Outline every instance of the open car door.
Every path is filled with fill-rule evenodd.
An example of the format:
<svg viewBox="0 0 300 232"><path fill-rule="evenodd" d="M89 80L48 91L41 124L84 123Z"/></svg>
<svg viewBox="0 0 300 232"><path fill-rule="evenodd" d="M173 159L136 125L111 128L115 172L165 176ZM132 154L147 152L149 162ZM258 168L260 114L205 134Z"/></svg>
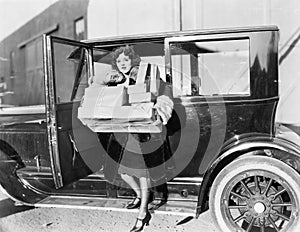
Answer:
<svg viewBox="0 0 300 232"><path fill-rule="evenodd" d="M87 44L75 41L45 35L43 38L44 68L47 121L47 128L49 148L53 175L56 188L59 188L100 170L102 167L105 150L99 141L97 134L81 123L77 116L77 111L85 89L88 85L88 79L92 73L92 48ZM68 59L69 55L76 50L76 59Z"/></svg>

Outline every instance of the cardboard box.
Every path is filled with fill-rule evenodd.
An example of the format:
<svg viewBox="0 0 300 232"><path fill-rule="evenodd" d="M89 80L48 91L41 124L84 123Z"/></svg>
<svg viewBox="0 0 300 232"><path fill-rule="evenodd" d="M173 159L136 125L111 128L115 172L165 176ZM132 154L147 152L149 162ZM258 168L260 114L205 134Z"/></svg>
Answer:
<svg viewBox="0 0 300 232"><path fill-rule="evenodd" d="M79 107L78 110L78 118L81 119L89 118L100 119L122 119L128 121L138 120L145 119L151 119L153 116L153 104L152 102L149 102L145 103L141 103L132 105L124 106L108 106L96 105L87 107L83 106Z"/></svg>
<svg viewBox="0 0 300 232"><path fill-rule="evenodd" d="M146 103L137 103L130 106L115 106L117 107L105 106L95 107L94 109L90 108L87 110L81 107L78 108L78 117L84 125L88 126L92 131L97 132L117 132L140 133L160 133L162 130L162 124L155 125L154 123L156 120L154 113L153 106L154 102L148 102Z"/></svg>
<svg viewBox="0 0 300 232"><path fill-rule="evenodd" d="M144 102L153 102L155 100L155 96L150 92L145 92L143 93L135 93L129 94L128 101L131 104L139 103Z"/></svg>
<svg viewBox="0 0 300 232"><path fill-rule="evenodd" d="M140 62L139 68L136 81L136 84L140 84L145 83L145 81L148 69L150 64L147 62Z"/></svg>
<svg viewBox="0 0 300 232"><path fill-rule="evenodd" d="M82 105L84 107L105 106L121 106L126 104L128 99L127 100L127 95L126 88L123 86L95 86L97 87L92 87L86 88Z"/></svg>
<svg viewBox="0 0 300 232"><path fill-rule="evenodd" d="M130 121L147 119L151 119L153 116L153 104L154 103L151 102L147 103L142 103L131 106L103 106L95 107L92 118L105 119L122 119L125 121Z"/></svg>
<svg viewBox="0 0 300 232"><path fill-rule="evenodd" d="M161 133L162 131L162 124L155 125L153 120L151 120L145 121L147 120L140 121L126 122L113 119L106 120L86 119L86 124L91 130L95 132L110 133L122 132L131 133Z"/></svg>
<svg viewBox="0 0 300 232"><path fill-rule="evenodd" d="M154 94L154 96L158 96L160 85L160 75L158 67L156 64L151 64L150 75L150 92Z"/></svg>
<svg viewBox="0 0 300 232"><path fill-rule="evenodd" d="M137 83L133 85L129 85L127 88L127 92L128 94L143 93L147 92L147 87L146 83Z"/></svg>
<svg viewBox="0 0 300 232"><path fill-rule="evenodd" d="M78 117L81 121L84 124L94 131L97 132L113 132L158 133L162 132L162 125L153 124L156 120L153 109L155 97L158 93L160 80L158 68L156 65L145 63L141 63L139 69L136 84L128 86L128 88L121 86L107 87L109 86L100 86L90 87L86 89L82 104L78 109ZM147 75L151 75L148 78ZM125 105L129 103L131 105Z"/></svg>

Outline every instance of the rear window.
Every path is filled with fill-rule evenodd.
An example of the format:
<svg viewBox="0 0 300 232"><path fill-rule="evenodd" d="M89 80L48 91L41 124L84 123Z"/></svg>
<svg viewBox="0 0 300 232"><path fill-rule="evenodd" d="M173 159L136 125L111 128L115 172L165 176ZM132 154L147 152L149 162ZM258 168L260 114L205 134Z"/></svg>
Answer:
<svg viewBox="0 0 300 232"><path fill-rule="evenodd" d="M170 49L172 68L172 74L173 92L175 96L199 96L203 95L207 96L222 95L250 95L250 89L249 44L249 39L237 39L235 40L211 40L201 41L201 40L173 42L170 43Z"/></svg>

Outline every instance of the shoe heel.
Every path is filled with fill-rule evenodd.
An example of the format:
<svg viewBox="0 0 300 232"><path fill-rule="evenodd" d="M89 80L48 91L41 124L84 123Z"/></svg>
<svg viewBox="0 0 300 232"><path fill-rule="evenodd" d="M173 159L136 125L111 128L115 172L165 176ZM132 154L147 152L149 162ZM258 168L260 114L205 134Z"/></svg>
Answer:
<svg viewBox="0 0 300 232"><path fill-rule="evenodd" d="M146 215L143 219L138 218L137 217L136 222L134 226L130 231L131 232L138 232L143 230L144 226L149 226L149 224L151 217L151 215L148 211ZM141 221L142 223L143 224L139 227L136 226L136 225L138 221Z"/></svg>
<svg viewBox="0 0 300 232"><path fill-rule="evenodd" d="M151 219L151 215L148 211L146 215L146 216L144 220L145 220L145 225L148 226L149 226L149 223Z"/></svg>

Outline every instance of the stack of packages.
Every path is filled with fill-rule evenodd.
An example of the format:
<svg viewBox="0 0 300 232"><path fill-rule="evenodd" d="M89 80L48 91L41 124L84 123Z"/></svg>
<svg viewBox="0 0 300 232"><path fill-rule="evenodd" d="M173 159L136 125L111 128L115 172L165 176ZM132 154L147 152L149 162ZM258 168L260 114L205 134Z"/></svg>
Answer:
<svg viewBox="0 0 300 232"><path fill-rule="evenodd" d="M90 87L85 90L84 98L81 105L78 109L78 118L87 126L95 132L120 132L143 133L157 133L161 132L161 125L154 125L155 117L153 107L154 101L158 94L159 84L159 77L158 68L156 64L141 63L139 69L135 85L131 85L127 88L123 86L100 86ZM150 70L150 78L146 78L147 74Z"/></svg>

